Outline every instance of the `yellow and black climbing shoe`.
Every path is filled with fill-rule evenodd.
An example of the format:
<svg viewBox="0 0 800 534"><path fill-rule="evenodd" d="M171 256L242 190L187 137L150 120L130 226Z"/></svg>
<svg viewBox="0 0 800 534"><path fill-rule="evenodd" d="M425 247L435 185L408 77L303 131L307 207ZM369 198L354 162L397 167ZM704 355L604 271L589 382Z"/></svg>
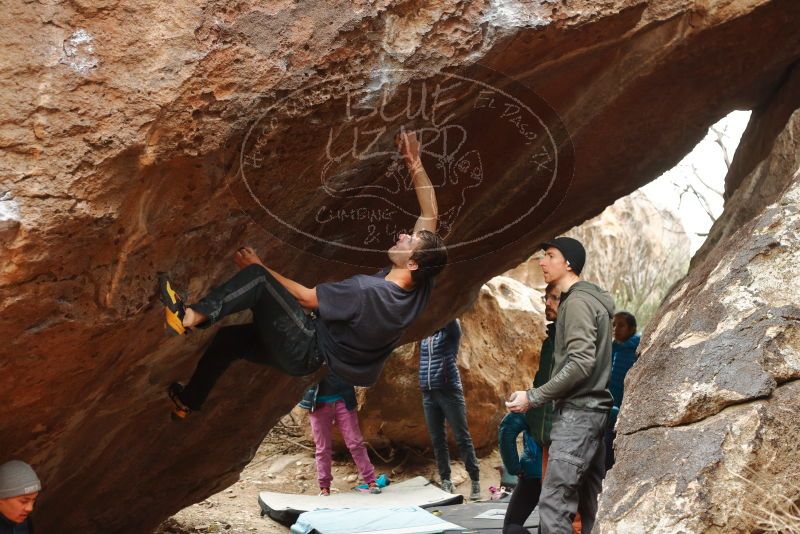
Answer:
<svg viewBox="0 0 800 534"><path fill-rule="evenodd" d="M191 414L192 410L184 404L180 396L184 388L179 382L173 382L168 389L168 394L174 405L172 409L171 416L172 420L179 421L185 419Z"/></svg>
<svg viewBox="0 0 800 534"><path fill-rule="evenodd" d="M182 322L185 315L185 307L183 301L177 292L172 286L166 275L159 275L159 291L160 299L165 307L165 330L172 335L184 335L187 331Z"/></svg>

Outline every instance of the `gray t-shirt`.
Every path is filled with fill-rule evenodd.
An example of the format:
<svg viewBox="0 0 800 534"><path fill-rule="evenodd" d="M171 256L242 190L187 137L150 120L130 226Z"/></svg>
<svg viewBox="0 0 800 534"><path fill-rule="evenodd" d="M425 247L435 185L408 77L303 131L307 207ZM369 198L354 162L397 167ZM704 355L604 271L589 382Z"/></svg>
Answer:
<svg viewBox="0 0 800 534"><path fill-rule="evenodd" d="M406 329L422 311L428 303L432 285L430 280L410 290L406 290L385 278L390 269L386 268L373 275L359 275L337 282L316 285L319 306L316 327L320 349L331 370L348 383L359 386L371 386L377 381L386 360Z"/></svg>

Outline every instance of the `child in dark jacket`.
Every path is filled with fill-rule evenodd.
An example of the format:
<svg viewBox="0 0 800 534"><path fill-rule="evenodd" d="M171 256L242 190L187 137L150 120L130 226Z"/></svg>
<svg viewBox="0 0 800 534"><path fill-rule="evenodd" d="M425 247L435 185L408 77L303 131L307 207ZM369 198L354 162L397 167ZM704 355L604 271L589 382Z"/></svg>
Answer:
<svg viewBox="0 0 800 534"><path fill-rule="evenodd" d="M316 449L315 456L317 473L321 496L330 496L332 455L332 429L334 422L338 427L362 478L367 485L370 493L377 494L382 492L376 481L374 466L370 460L360 429L358 421L356 396L354 387L335 375L329 373L320 383L307 390L299 406L310 411L310 420Z"/></svg>

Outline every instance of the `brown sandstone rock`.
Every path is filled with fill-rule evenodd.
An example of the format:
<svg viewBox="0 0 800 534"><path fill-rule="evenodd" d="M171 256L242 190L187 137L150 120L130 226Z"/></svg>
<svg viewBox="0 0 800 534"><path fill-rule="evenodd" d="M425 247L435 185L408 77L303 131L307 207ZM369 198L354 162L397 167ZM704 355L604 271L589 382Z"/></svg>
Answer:
<svg viewBox="0 0 800 534"><path fill-rule="evenodd" d="M210 334L187 340L164 340L153 290L156 271L170 271L195 297L232 270L228 256L245 241L255 246L279 270L309 284L345 276L383 260L379 253L341 252L335 243L352 241L368 229L351 199L335 199L325 206L351 218L325 227L326 244L310 243L253 212L238 171L261 168L257 199L271 199L304 231L318 228L320 174L304 174L305 165L317 165L331 125L342 123L325 91L309 89L296 99L280 100L323 79L333 93L355 88L368 103L386 94L399 106L395 89L410 81L427 81L443 68L466 65L478 80L498 89L520 90L506 75L531 87L560 115L573 143L574 165L561 166L572 179L545 196L535 163L547 141L543 135L531 146L508 142L510 121L471 129L471 142L484 149L484 189L466 191L480 165L470 156L447 163L454 189L441 197L449 208L451 241L484 237L513 220L537 198L546 198L536 215L520 229L453 251L462 261L448 268L427 316L408 334L410 341L465 310L485 281L529 257L536 243L580 223L677 162L719 117L736 107L753 107L765 99L800 51L799 4L793 0L750 0L699 5L685 0L498 4L487 2L238 2L10 2L2 11L0 162L0 335L5 341L0 357L1 457L24 458L35 465L46 487L36 513L42 531L145 532L173 512L230 484L275 420L289 410L307 383L240 363L224 377L204 414L179 427L169 423L163 391L171 379L187 375ZM388 159L340 164L337 173L366 188L387 170ZM391 136L408 121L386 119L386 134L376 146L391 149ZM242 153L246 140L263 141L264 153ZM413 208L413 196L399 194L398 210ZM385 77L394 68L415 69L421 73ZM561 128L543 108L549 128ZM479 60L497 73L469 66ZM291 119L273 127L272 115ZM568 144L552 144L567 156ZM296 243L293 249L271 235ZM466 108L453 111L466 120Z"/></svg>
<svg viewBox="0 0 800 534"><path fill-rule="evenodd" d="M800 120L791 118L800 106L800 65L796 64L787 74L786 79L779 87L771 99L754 110L726 177L726 199L725 210L711 230L708 237L692 259L692 265L699 265L721 242L758 214L769 204L775 202L791 180L794 170L800 166L800 153L796 149L797 138L800 134Z"/></svg>

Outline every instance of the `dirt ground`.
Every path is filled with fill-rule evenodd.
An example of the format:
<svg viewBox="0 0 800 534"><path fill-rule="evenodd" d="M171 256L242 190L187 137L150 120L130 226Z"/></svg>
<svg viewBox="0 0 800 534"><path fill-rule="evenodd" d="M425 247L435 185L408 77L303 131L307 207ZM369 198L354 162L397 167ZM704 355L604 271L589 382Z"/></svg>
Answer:
<svg viewBox="0 0 800 534"><path fill-rule="evenodd" d="M286 534L290 529L266 517L262 519L257 498L260 491L275 491L311 495L318 493L319 489L316 480L313 443L305 439L302 429L290 415L285 417L267 436L250 464L243 470L237 483L203 501L184 509L160 525L154 534L185 534L222 532L233 534L265 533ZM432 451L397 450L369 451L378 474L385 473L393 483L419 476L439 482ZM350 492L359 483L357 471L348 453L334 453L332 492ZM488 499L490 486L499 486L499 475L497 468L501 463L498 452L480 458L482 498ZM467 497L470 490L469 478L461 462L454 460L451 476L458 492Z"/></svg>

